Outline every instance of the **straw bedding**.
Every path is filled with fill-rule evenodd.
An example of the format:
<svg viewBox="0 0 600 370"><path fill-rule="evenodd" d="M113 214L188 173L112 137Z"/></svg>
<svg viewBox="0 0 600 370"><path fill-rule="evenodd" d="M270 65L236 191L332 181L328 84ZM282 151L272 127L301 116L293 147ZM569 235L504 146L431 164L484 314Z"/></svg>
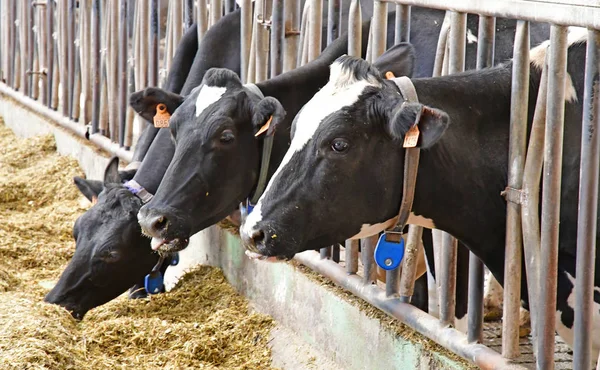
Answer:
<svg viewBox="0 0 600 370"><path fill-rule="evenodd" d="M248 303L227 283L220 269L203 267L184 278L179 288L169 293L142 300L129 300L123 296L88 313L82 322L77 322L62 308L44 303L42 298L53 285L75 251L71 235L73 221L88 207L72 183L72 177L82 173L74 160L57 155L52 135L19 140L0 121L0 289L0 369L95 369L114 368L157 369L269 368L271 360L267 342L272 323L271 317L248 312Z"/></svg>

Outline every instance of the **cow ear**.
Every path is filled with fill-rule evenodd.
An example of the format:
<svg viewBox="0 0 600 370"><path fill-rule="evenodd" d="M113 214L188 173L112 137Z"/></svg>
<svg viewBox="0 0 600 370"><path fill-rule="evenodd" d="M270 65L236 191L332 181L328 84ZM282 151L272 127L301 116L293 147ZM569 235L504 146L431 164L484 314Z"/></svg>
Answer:
<svg viewBox="0 0 600 370"><path fill-rule="evenodd" d="M378 70L384 73L391 72L397 77L404 76L412 77L414 68L415 52L414 47L409 43L399 43L388 50L378 58L373 64Z"/></svg>
<svg viewBox="0 0 600 370"><path fill-rule="evenodd" d="M105 187L110 184L121 184L121 178L119 174L118 167L119 161L118 157L114 156L116 157L112 157L105 171L104 178L104 185Z"/></svg>
<svg viewBox="0 0 600 370"><path fill-rule="evenodd" d="M279 101L272 97L266 97L259 102L254 108L253 119L253 126L255 131L255 135L258 136L263 135L265 132L267 136L272 135L277 126L285 119L286 113L283 107Z"/></svg>
<svg viewBox="0 0 600 370"><path fill-rule="evenodd" d="M388 130L391 136L396 139L403 139L411 127L416 123L419 130L419 137L417 143L418 148L427 149L436 143L445 131L449 124L450 120L448 115L443 111L423 105L419 103L404 103L396 111L389 122Z"/></svg>
<svg viewBox="0 0 600 370"><path fill-rule="evenodd" d="M92 202L94 202L104 187L102 181L96 180L89 180L76 176L73 179L75 184L80 191L86 198Z"/></svg>
<svg viewBox="0 0 600 370"><path fill-rule="evenodd" d="M130 97L130 106L145 119L149 122L153 122L153 119L157 112L157 105L163 103L166 107L168 113L172 115L177 108L183 103L184 97L177 94L153 87L152 87L133 93Z"/></svg>

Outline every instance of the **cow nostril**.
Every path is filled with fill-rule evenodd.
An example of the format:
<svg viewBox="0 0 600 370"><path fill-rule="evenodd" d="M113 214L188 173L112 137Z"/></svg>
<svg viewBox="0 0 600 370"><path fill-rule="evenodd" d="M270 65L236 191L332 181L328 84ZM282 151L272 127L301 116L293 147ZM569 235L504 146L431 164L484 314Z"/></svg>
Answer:
<svg viewBox="0 0 600 370"><path fill-rule="evenodd" d="M261 230L260 229L258 230L253 231L252 236L253 244L256 245L260 244L260 243L264 242L265 238L265 233Z"/></svg>
<svg viewBox="0 0 600 370"><path fill-rule="evenodd" d="M166 230L169 224L169 222L167 218L163 216L161 216L156 218L152 225L152 229L159 232L164 231Z"/></svg>

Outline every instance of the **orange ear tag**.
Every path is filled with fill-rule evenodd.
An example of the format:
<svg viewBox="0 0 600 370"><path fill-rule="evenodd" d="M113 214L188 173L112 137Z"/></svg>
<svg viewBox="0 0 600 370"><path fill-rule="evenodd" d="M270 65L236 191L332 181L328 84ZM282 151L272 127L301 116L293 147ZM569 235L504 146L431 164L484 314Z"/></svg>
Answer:
<svg viewBox="0 0 600 370"><path fill-rule="evenodd" d="M96 196L92 196L92 200L91 201L92 205L95 205L97 203L98 199Z"/></svg>
<svg viewBox="0 0 600 370"><path fill-rule="evenodd" d="M156 113L154 117L153 116L154 126L157 128L165 128L169 127L169 121L171 116L167 110L167 108L165 104L161 103L157 105L156 109Z"/></svg>
<svg viewBox="0 0 600 370"><path fill-rule="evenodd" d="M416 146L418 142L420 132L417 124L415 123L408 131L405 136L403 146L405 148L411 148L416 147Z"/></svg>
<svg viewBox="0 0 600 370"><path fill-rule="evenodd" d="M263 125L255 135L255 137L257 137L269 129L271 122L273 118L271 115L267 122Z"/></svg>
<svg viewBox="0 0 600 370"><path fill-rule="evenodd" d="M389 71L385 73L386 80L387 78L388 80L391 79L395 78L395 74L394 76L393 72Z"/></svg>

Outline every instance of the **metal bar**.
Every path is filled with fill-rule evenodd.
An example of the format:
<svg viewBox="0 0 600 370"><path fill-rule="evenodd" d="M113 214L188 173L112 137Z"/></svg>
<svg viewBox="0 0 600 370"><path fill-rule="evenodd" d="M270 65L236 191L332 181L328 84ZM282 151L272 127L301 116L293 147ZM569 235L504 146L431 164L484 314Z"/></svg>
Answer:
<svg viewBox="0 0 600 370"><path fill-rule="evenodd" d="M208 12L206 2L206 0L197 0L197 21L198 27L197 25L198 35L198 42L200 43L202 39L208 28Z"/></svg>
<svg viewBox="0 0 600 370"><path fill-rule="evenodd" d="M93 0L92 5L92 17L91 21L92 35L92 74L93 78L92 95L93 106L92 107L92 123L91 134L99 133L100 106L101 72L101 59L100 50L101 46L100 29L100 8L101 0Z"/></svg>
<svg viewBox="0 0 600 370"><path fill-rule="evenodd" d="M54 123L70 131L79 137L84 138L88 138L88 133L86 127L75 122L60 113L46 107L39 102L25 96L11 88L4 83L0 83L0 94L8 96L12 100L45 119ZM106 137L99 134L89 135L89 140L100 148L113 155L115 155L127 162L132 162L133 152L119 148L118 144L112 142Z"/></svg>
<svg viewBox="0 0 600 370"><path fill-rule="evenodd" d="M46 4L46 51L46 83L45 85L46 89L46 105L51 108L52 107L52 103L54 60L54 40L53 35L54 13L54 5L53 1L48 1Z"/></svg>
<svg viewBox="0 0 600 370"><path fill-rule="evenodd" d="M466 31L466 13L460 13L452 12L451 15L452 22L449 36L450 37L449 44L450 48L449 69L450 74L464 71L465 65L466 37L465 39Z"/></svg>
<svg viewBox="0 0 600 370"><path fill-rule="evenodd" d="M433 77L441 76L443 71L444 57L446 54L448 37L450 29L451 17L448 11L445 16L441 27L437 45L436 50L436 54L435 58L434 67L432 74Z"/></svg>
<svg viewBox="0 0 600 370"><path fill-rule="evenodd" d="M34 44L35 38L34 31L33 27L35 26L35 10L33 5L27 0L26 3L26 8L27 26L26 30L27 34L28 54L28 62L27 66L26 71L32 72L36 72L39 70L35 64L35 48ZM39 74L30 74L29 79L29 96L34 98L34 95L37 95L38 85L37 83Z"/></svg>
<svg viewBox="0 0 600 370"><path fill-rule="evenodd" d="M323 6L323 0L310 0L310 17L308 23L308 30L307 37L309 41L308 58L309 62L317 58L321 51L322 41L322 28Z"/></svg>
<svg viewBox="0 0 600 370"><path fill-rule="evenodd" d="M264 21L267 17L267 8L263 1L258 1L255 5L256 13L256 17L255 15L256 22L255 63L256 70L255 78L255 82L262 82L268 78L268 61L269 45L268 30L257 23Z"/></svg>
<svg viewBox="0 0 600 370"><path fill-rule="evenodd" d="M386 270L385 275L386 297L398 297L399 295L401 280L401 276L403 273L403 264L392 270ZM408 303L410 302L410 296L408 297L401 297L401 302Z"/></svg>
<svg viewBox="0 0 600 370"><path fill-rule="evenodd" d="M398 44L402 42L410 42L410 25L411 11L411 7L406 5L397 4L396 7L395 30L395 39L394 43Z"/></svg>
<svg viewBox="0 0 600 370"><path fill-rule="evenodd" d="M349 12L348 29L348 55L353 56L360 57L362 54L362 15L360 3L360 0L352 0L350 6Z"/></svg>
<svg viewBox="0 0 600 370"><path fill-rule="evenodd" d="M484 266L481 260L470 251L469 256L468 313L467 339L470 343L483 341L483 306L484 284ZM495 27L496 21L494 17L488 17L482 16L479 18L478 37L477 60L476 68L481 69L493 66L494 57L495 35Z"/></svg>
<svg viewBox="0 0 600 370"><path fill-rule="evenodd" d="M194 0L185 0L184 15L184 21L185 31L186 31L193 25L194 21Z"/></svg>
<svg viewBox="0 0 600 370"><path fill-rule="evenodd" d="M76 0L68 0L67 31L67 58L66 73L68 74L67 85L62 87L66 92L67 101L62 103L67 105L67 109L71 118L72 118L73 107L75 103L74 99L75 99L74 93L75 77L75 24Z"/></svg>
<svg viewBox="0 0 600 370"><path fill-rule="evenodd" d="M225 14L228 14L232 12L236 9L236 1L234 0L225 0Z"/></svg>
<svg viewBox="0 0 600 370"><path fill-rule="evenodd" d="M351 274L356 274L358 270L358 254L359 240L351 240L349 239L345 241L345 255L346 273L350 275Z"/></svg>
<svg viewBox="0 0 600 370"><path fill-rule="evenodd" d="M523 369L520 365L510 363L499 354L487 347L480 344L468 344L464 334L455 329L444 326L436 319L409 304L401 303L398 298L394 299L387 298L384 291L375 285L365 284L359 276L346 274L343 268L329 260L321 260L317 253L302 253L294 257L297 261L332 280L335 284L370 303L390 316L399 320L408 326L460 356L473 362L482 369L498 369L502 368Z"/></svg>
<svg viewBox="0 0 600 370"><path fill-rule="evenodd" d="M308 20L310 12L310 2L306 1L304 5L301 17L300 35L299 42L299 48L297 56L297 66L300 66L304 64L303 61L306 57L307 60L308 46Z"/></svg>
<svg viewBox="0 0 600 370"><path fill-rule="evenodd" d="M209 14L210 20L210 26L212 26L221 19L223 12L223 4L222 0L211 0L210 3L210 10Z"/></svg>
<svg viewBox="0 0 600 370"><path fill-rule="evenodd" d="M564 120L564 108L567 47L567 27L552 25L551 30L551 45L549 54L547 116L545 136L544 167L542 195L541 241L542 267L540 273L541 292L540 297L540 304L544 309L539 321L537 363L538 368L545 369L553 369L554 342L557 284L558 246L559 237L561 173Z"/></svg>
<svg viewBox="0 0 600 370"><path fill-rule="evenodd" d="M252 4L251 0L242 0L241 5L241 19L240 36L241 48L241 67L242 81L247 83L247 77L249 66L250 50L252 39Z"/></svg>
<svg viewBox="0 0 600 370"><path fill-rule="evenodd" d="M170 70L170 63L173 58L176 49L183 35L183 26L184 22L182 21L183 13L183 2L180 0L171 3L173 12L171 20L172 33L172 37L171 52L169 55L169 67L166 71Z"/></svg>
<svg viewBox="0 0 600 370"><path fill-rule="evenodd" d="M283 50L284 28L284 0L273 0L271 21L270 44L271 78L272 78L282 73L283 63Z"/></svg>
<svg viewBox="0 0 600 370"><path fill-rule="evenodd" d="M68 60L68 21L66 20L68 13L68 7L72 0L63 1L58 3L59 7L59 11L57 12L59 24L59 65L60 71L59 75L60 81L60 87L59 91L60 95L59 100L59 104L62 103L62 114L68 117L70 112L69 107L69 103L68 86L69 82L68 75L69 71Z"/></svg>
<svg viewBox="0 0 600 370"><path fill-rule="evenodd" d="M517 28L515 36L511 96L511 105L509 153L508 187L515 189L521 189L526 150L528 101L529 93L529 23L525 21L517 21ZM506 246L504 270L503 327L502 331L503 355L507 358L515 358L519 356L519 318L521 283L522 253L521 209L519 204L508 201L507 206Z"/></svg>
<svg viewBox="0 0 600 370"><path fill-rule="evenodd" d="M24 95L30 96L30 77L31 75L26 72L29 70L29 31L28 33L29 24L28 7L29 3L28 0L20 0L20 5L21 3L19 19L19 44L20 42L19 52L21 60L21 87Z"/></svg>
<svg viewBox="0 0 600 370"><path fill-rule="evenodd" d="M73 85L70 94L72 98L71 105L71 119L75 121L79 120L80 111L81 83L81 71L80 64L81 60L79 52L80 46L77 41L76 43L75 41L73 50L75 59L74 62L73 81Z"/></svg>
<svg viewBox="0 0 600 370"><path fill-rule="evenodd" d="M361 250L361 256L364 270L363 283L366 284L376 284L377 278L377 266L374 260L374 250L376 245L378 241L378 235L368 237L360 240Z"/></svg>
<svg viewBox="0 0 600 370"><path fill-rule="evenodd" d="M529 307L531 323L531 334L534 353L537 357L537 348L539 304L539 287L541 255L540 246L539 196L541 175L543 163L544 143L544 135L546 120L547 92L547 52L542 71L529 142L523 175L521 217L527 282L528 288Z"/></svg>
<svg viewBox="0 0 600 370"><path fill-rule="evenodd" d="M174 45L173 44L173 34L174 12L172 7L168 7L167 16L167 21L165 35L165 50L163 54L163 68L159 68L159 86L162 87L164 83L165 74L164 71L170 69L170 63L172 58Z"/></svg>
<svg viewBox="0 0 600 370"><path fill-rule="evenodd" d="M339 37L339 26L340 28L339 16L341 5L341 0L328 0L328 6L327 41L327 45L331 44L333 41Z"/></svg>
<svg viewBox="0 0 600 370"><path fill-rule="evenodd" d="M8 40L7 67L7 74L6 79L10 86L13 87L15 86L15 67L16 45L16 40L15 36L16 30L15 24L16 16L16 8L15 10L16 3L15 1L11 1L7 3L7 29L6 36Z"/></svg>
<svg viewBox="0 0 600 370"><path fill-rule="evenodd" d="M457 240L449 234L444 232L442 239L442 246L441 265L436 275L436 280L440 280L440 290L439 294L440 298L440 322L445 325L449 325L454 323L455 316L456 288Z"/></svg>
<svg viewBox="0 0 600 370"><path fill-rule="evenodd" d="M300 5L301 1L295 0L284 0L285 21L284 38L284 46L285 50L283 58L283 71L284 73L297 67L297 55L300 43L299 42L300 36L298 31L301 20L300 19L300 10L298 6Z"/></svg>
<svg viewBox="0 0 600 370"><path fill-rule="evenodd" d="M159 19L159 4L158 0L150 0L150 4L149 15L150 19L149 26L149 52L148 75L148 86L158 86L159 53L159 40L160 36Z"/></svg>
<svg viewBox="0 0 600 370"><path fill-rule="evenodd" d="M340 261L340 249L341 245L338 243L337 243L333 245L331 251L331 258L333 262L339 263Z"/></svg>
<svg viewBox="0 0 600 370"><path fill-rule="evenodd" d="M118 114L119 133L118 140L120 146L123 147L125 144L125 137L128 101L127 103L128 89L128 37L128 0L119 0L120 4L119 20L118 65L118 74L119 78L118 87L118 105L119 109Z"/></svg>
<svg viewBox="0 0 600 370"><path fill-rule="evenodd" d="M372 27L372 40L373 42L371 50L371 61L375 61L378 57L384 53L386 49L387 35L387 3L377 0L373 4L373 16L371 25Z"/></svg>
<svg viewBox="0 0 600 370"><path fill-rule="evenodd" d="M477 0L455 0L451 1L443 0L392 0L392 2L402 4L467 13L472 12L486 16L492 16L503 18L521 19L530 21L586 27L600 29L600 7L597 3L593 5L591 3L586 6L565 4L540 0L507 0L499 1Z"/></svg>
<svg viewBox="0 0 600 370"><path fill-rule="evenodd" d="M600 31L589 31L588 32L583 110L579 199L577 251L576 264L577 278L575 282L575 305L574 332L575 332L573 365L574 369L587 369L592 361L592 342L593 312L594 276L596 253L597 208L600 167L600 141L598 137L598 131L600 127L600 100L598 87L600 72Z"/></svg>
<svg viewBox="0 0 600 370"><path fill-rule="evenodd" d="M319 250L320 256L320 258L325 259L330 259L332 254L331 248L333 248L330 246L328 247L322 248Z"/></svg>
<svg viewBox="0 0 600 370"><path fill-rule="evenodd" d="M399 290L400 300L405 303L410 303L412 297L414 292L414 286L418 263L419 263L419 252L423 231L422 227L414 225L409 225L409 230L405 249L405 253L402 264L402 269Z"/></svg>

